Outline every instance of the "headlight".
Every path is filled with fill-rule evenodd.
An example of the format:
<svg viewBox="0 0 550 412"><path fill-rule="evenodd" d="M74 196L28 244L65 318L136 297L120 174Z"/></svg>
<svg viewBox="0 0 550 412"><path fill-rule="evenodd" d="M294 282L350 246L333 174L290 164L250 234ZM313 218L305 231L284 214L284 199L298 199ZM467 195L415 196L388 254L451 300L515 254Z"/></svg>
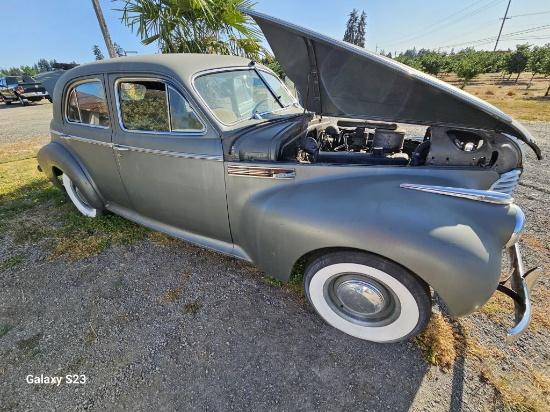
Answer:
<svg viewBox="0 0 550 412"><path fill-rule="evenodd" d="M519 239L524 228L525 220L525 216L523 212L519 206L515 205L514 206L516 209L514 230L509 240L505 246L509 247L513 246Z"/></svg>

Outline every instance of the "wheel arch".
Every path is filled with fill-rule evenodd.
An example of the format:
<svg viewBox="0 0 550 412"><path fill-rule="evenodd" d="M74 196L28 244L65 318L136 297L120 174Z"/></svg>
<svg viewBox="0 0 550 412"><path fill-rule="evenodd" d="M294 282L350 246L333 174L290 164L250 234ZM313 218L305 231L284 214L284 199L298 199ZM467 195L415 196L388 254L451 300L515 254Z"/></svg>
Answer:
<svg viewBox="0 0 550 412"><path fill-rule="evenodd" d="M39 150L37 158L40 168L52 182L56 187L64 188L58 177L63 174L67 174L78 188L84 195L91 206L100 210L104 208L104 200L88 172L73 154L61 144L57 142L50 142Z"/></svg>
<svg viewBox="0 0 550 412"><path fill-rule="evenodd" d="M500 278L502 251L512 232L515 222L516 207L491 204L407 190L399 186L404 181L415 181L414 177L367 179L352 177L337 182L320 180L263 191L249 198L240 209L241 218L232 225L238 235L236 242L259 268L274 278L287 281L304 261L324 252L343 249L362 251L383 257L403 267L434 289L441 297L453 315L462 316L476 310L487 301L496 289Z"/></svg>
<svg viewBox="0 0 550 412"><path fill-rule="evenodd" d="M389 261L394 264L399 266L410 273L418 281L425 286L429 288L430 286L422 277L418 276L415 272L404 266L400 263L386 256L371 252L367 250L358 248L341 246L343 247L336 246L332 247L325 247L316 249L305 253L296 260L292 266L288 279L292 279L295 280L298 276L303 277L306 267L319 257L334 253L343 252L356 252L379 257Z"/></svg>

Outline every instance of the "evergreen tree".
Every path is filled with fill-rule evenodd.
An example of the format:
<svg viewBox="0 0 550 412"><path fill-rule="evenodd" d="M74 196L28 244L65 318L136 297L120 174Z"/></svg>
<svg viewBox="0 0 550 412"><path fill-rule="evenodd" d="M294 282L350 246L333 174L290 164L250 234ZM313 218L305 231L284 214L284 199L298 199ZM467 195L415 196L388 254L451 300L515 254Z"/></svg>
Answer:
<svg viewBox="0 0 550 412"><path fill-rule="evenodd" d="M366 19L366 13L363 11L361 14L357 27L356 33L356 37L354 43L355 44L361 47L365 47L365 41Z"/></svg>
<svg viewBox="0 0 550 412"><path fill-rule="evenodd" d="M126 56L126 52L119 44L115 42L113 46L118 57L125 56Z"/></svg>
<svg viewBox="0 0 550 412"><path fill-rule="evenodd" d="M52 69L49 62L46 59L42 58L36 63L39 72L44 72L51 71Z"/></svg>
<svg viewBox="0 0 550 412"><path fill-rule="evenodd" d="M349 43L355 44L355 42L358 20L358 11L355 9L353 9L349 16L343 40Z"/></svg>
<svg viewBox="0 0 550 412"><path fill-rule="evenodd" d="M92 50L94 55L95 55L95 60L103 60L104 58L104 56L101 50L98 45L94 45Z"/></svg>

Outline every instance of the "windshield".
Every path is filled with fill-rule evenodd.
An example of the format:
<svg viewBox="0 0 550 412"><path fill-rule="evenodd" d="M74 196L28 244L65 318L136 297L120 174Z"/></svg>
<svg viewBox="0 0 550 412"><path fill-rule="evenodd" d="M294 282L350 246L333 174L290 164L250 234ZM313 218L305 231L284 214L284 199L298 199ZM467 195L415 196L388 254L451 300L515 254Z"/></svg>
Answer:
<svg viewBox="0 0 550 412"><path fill-rule="evenodd" d="M278 79L264 72L259 76L255 69L248 70L228 71L208 74L198 77L195 81L195 87L208 106L220 121L226 124L233 124L243 120L252 118L254 115L274 112L292 104L294 100ZM275 94L270 91L265 82L269 84ZM274 83L278 83L276 89Z"/></svg>

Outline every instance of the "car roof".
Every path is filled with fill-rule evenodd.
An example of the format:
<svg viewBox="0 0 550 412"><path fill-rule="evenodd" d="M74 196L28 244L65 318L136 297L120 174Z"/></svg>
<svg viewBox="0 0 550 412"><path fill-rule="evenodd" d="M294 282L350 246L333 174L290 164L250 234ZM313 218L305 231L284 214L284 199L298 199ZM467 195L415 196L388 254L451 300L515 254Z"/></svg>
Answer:
<svg viewBox="0 0 550 412"><path fill-rule="evenodd" d="M237 56L206 54L181 54L163 54L131 56L121 57L89 63L78 66L68 71L72 75L69 77L78 77L100 73L129 72L140 72L144 71L157 72L169 72L176 73L182 80L188 79L199 72L215 68L226 68L247 66L252 60Z"/></svg>

